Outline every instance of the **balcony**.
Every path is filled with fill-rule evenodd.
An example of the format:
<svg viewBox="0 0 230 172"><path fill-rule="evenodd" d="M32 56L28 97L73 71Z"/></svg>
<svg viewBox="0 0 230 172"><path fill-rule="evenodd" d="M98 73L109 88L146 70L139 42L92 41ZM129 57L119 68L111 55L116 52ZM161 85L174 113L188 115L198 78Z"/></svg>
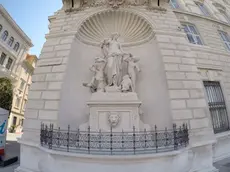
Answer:
<svg viewBox="0 0 230 172"><path fill-rule="evenodd" d="M17 80L17 75L10 70L8 70L8 69L1 65L0 66L0 77L6 77L12 80L13 82Z"/></svg>
<svg viewBox="0 0 230 172"><path fill-rule="evenodd" d="M27 56L25 60L24 61L25 64L28 68L29 69L33 71L35 69L35 65L37 60L37 57L35 55L31 55L27 54Z"/></svg>

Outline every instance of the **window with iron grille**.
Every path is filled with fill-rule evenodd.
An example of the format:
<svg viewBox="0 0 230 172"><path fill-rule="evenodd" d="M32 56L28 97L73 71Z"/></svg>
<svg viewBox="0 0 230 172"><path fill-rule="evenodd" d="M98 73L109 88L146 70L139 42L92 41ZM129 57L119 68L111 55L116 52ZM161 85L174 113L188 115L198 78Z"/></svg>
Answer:
<svg viewBox="0 0 230 172"><path fill-rule="evenodd" d="M195 26L191 24L182 24L182 25L184 28L185 33L187 34L187 37L190 43L201 45L203 45L202 41L201 40L200 35L197 30Z"/></svg>
<svg viewBox="0 0 230 172"><path fill-rule="evenodd" d="M229 124L227 111L223 94L221 87L219 82L215 81L204 81L204 84L207 95L208 103L212 121L214 132L214 133L218 133L223 132L229 130Z"/></svg>
<svg viewBox="0 0 230 172"><path fill-rule="evenodd" d="M219 33L228 51L230 51L230 39L229 35L225 32L221 31L219 31Z"/></svg>

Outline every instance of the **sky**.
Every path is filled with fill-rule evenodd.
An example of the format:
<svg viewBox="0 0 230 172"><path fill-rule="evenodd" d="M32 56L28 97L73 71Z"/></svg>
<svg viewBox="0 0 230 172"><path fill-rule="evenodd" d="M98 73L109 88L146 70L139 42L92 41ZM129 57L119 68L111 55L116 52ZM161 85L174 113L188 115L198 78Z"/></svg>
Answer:
<svg viewBox="0 0 230 172"><path fill-rule="evenodd" d="M48 32L48 27L49 23L48 20L48 16L53 15L53 13L62 7L62 0L0 0L0 2L20 27L27 35L32 41L32 42L34 46L30 50L30 54L34 54L38 56L39 56L40 52L45 41L45 36Z"/></svg>

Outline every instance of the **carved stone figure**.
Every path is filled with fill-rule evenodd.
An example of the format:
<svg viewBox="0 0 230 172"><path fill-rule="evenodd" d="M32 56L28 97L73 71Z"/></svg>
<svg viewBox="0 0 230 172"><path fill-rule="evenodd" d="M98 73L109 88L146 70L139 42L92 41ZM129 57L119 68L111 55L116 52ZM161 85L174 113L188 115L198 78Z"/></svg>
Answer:
<svg viewBox="0 0 230 172"><path fill-rule="evenodd" d="M108 4L113 8L119 8L120 5L124 4L125 0L108 0Z"/></svg>
<svg viewBox="0 0 230 172"><path fill-rule="evenodd" d="M123 58L126 53L125 53L122 51L120 43L118 41L119 34L115 33L116 34L112 34L111 39L107 40L105 40L102 47L103 47L103 51L107 54L106 59L107 57L107 62L106 69L105 73L107 77L107 81L109 86L119 86L122 78L121 73Z"/></svg>
<svg viewBox="0 0 230 172"><path fill-rule="evenodd" d="M118 124L120 120L120 116L118 112L108 112L108 120L111 126L112 127L116 127Z"/></svg>
<svg viewBox="0 0 230 172"><path fill-rule="evenodd" d="M103 57L98 57L95 59L95 63L90 69L94 74L93 78L92 78L91 82L87 83L84 83L83 85L90 88L92 92L102 91L103 92L131 92L129 91L135 92L136 75L135 70L140 71L140 70L137 63L136 62L140 60L135 58L134 58L132 54L126 53L123 52L120 44L118 41L119 34L115 33L114 35L113 33L110 39L105 39L100 46Z"/></svg>
<svg viewBox="0 0 230 172"><path fill-rule="evenodd" d="M140 69L137 63L139 60L139 59L134 58L131 53L128 58L125 59L125 60L128 64L128 73L131 79L132 83L132 91L135 92L136 82L136 75L135 68L139 73L140 71Z"/></svg>
<svg viewBox="0 0 230 172"><path fill-rule="evenodd" d="M104 92L105 84L105 78L104 73L105 63L106 63L105 59L104 59L100 57L96 57L95 59L95 63L90 69L93 73L94 71L94 75L93 77L89 83L83 83L83 86L89 87L91 88L91 92L96 92L97 90L97 92L101 91Z"/></svg>
<svg viewBox="0 0 230 172"><path fill-rule="evenodd" d="M121 83L121 90L122 92L126 92L133 91L132 88L132 82L129 76L130 75L127 75L123 76L123 79Z"/></svg>

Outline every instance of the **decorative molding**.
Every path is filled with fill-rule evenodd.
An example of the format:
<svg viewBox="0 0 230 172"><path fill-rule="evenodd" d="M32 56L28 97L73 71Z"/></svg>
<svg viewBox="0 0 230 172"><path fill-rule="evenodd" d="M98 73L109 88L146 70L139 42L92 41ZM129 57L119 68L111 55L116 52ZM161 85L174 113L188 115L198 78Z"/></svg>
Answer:
<svg viewBox="0 0 230 172"><path fill-rule="evenodd" d="M152 0L88 0L90 1L84 0L74 0L74 4L72 4L72 1L68 0L63 0L63 3L65 11L66 12L68 13L81 11L87 8L92 7L104 6L108 8L116 9L124 7L137 6L145 6L146 8L147 9L156 12L164 12L168 11L164 8L158 6L157 7L157 2L154 1L156 4L153 4Z"/></svg>
<svg viewBox="0 0 230 172"><path fill-rule="evenodd" d="M133 12L125 10L108 10L99 12L87 17L82 23L78 29L76 37L81 41L86 44L95 46L99 46L104 39L109 37L112 33L119 33L121 38L119 41L121 42L122 46L132 46L141 44L148 41L152 39L154 35L153 26L143 17Z"/></svg>
<svg viewBox="0 0 230 172"><path fill-rule="evenodd" d="M12 27L21 37L27 44L28 46L32 47L33 45L30 38L29 38L17 24L10 15L0 3L0 14L2 14Z"/></svg>

